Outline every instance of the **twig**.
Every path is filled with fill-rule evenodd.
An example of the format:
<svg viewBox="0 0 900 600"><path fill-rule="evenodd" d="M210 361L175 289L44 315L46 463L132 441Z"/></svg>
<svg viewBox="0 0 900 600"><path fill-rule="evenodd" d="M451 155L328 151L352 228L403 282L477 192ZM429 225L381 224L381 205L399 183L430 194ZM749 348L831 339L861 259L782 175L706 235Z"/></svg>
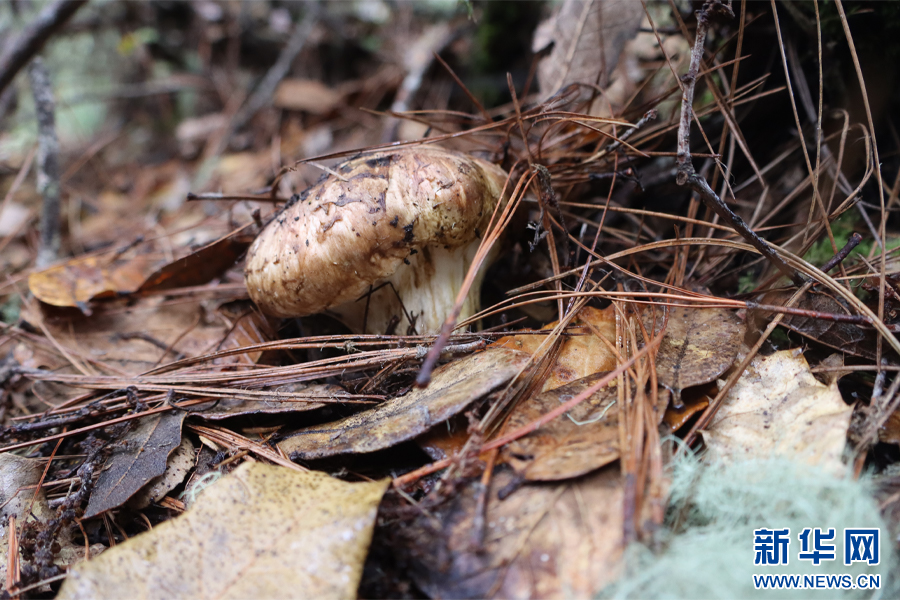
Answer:
<svg viewBox="0 0 900 600"><path fill-rule="evenodd" d="M862 235L856 232L854 232L851 237L842 249L837 253L822 266L821 270L826 273L845 260L849 254L862 240Z"/></svg>
<svg viewBox="0 0 900 600"><path fill-rule="evenodd" d="M53 33L63 26L87 0L59 0L44 8L33 22L29 24L9 47L0 59L0 94L4 91L12 81L18 72L38 53Z"/></svg>
<svg viewBox="0 0 900 600"><path fill-rule="evenodd" d="M37 268L45 268L58 258L61 243L60 226L59 144L55 128L55 104L49 74L40 57L35 57L28 69L38 122L38 148L36 166L37 189L41 195L43 200L40 229L40 243L36 263Z"/></svg>
<svg viewBox="0 0 900 600"><path fill-rule="evenodd" d="M765 240L761 238L737 215L724 202L710 187L703 176L695 172L691 161L690 144L690 129L693 113L692 109L695 85L698 74L711 12L716 11L733 16L730 8L719 0L712 0L705 3L697 15L698 22L695 42L692 51L690 65L687 73L682 79L683 84L682 107L678 135L676 183L681 186L687 186L698 195L707 207L729 223L732 227L796 285L801 285L805 282L802 277L785 263L774 251Z"/></svg>

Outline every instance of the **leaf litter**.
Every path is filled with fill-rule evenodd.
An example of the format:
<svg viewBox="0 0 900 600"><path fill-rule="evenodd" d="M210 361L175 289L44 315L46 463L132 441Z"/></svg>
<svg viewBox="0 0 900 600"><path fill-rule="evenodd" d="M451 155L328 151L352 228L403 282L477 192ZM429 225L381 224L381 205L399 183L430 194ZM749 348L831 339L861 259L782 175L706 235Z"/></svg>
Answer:
<svg viewBox="0 0 900 600"><path fill-rule="evenodd" d="M207 538L181 532L178 544L153 541L206 510L221 485L243 509L202 527L227 529L242 540L255 533L247 512L281 503L281 487L256 486L259 467L270 481L305 475L307 460L356 486L378 487L358 510L367 524L345 538L353 550L330 558L325 582L301 582L284 569L249 576L229 589L262 596L302 590L338 596L592 596L621 574L624 547L639 541L654 549L679 531L665 516L670 459L688 454L659 439L671 431L709 458L783 455L813 462L831 473L879 471L892 489L890 449L898 438L896 361L897 291L893 257L882 260L877 206L873 193L897 195L879 172L842 159L851 124L830 121L831 104L814 128L827 136L812 159L804 125L756 129L759 107L791 97L816 122L813 75L811 53L792 59L790 47L814 48L795 27L783 56L794 87L784 91L776 78L748 79L767 70L757 47L775 47L768 6L732 6L741 19L714 21L705 64L689 47L705 30L662 5L564 2L529 42L544 52L510 70L509 105L474 92L448 93L473 73L456 74L482 42L490 59L501 55L487 34L476 44L459 44L463 20L441 19L440 68L391 64L392 53L371 45L429 41L404 30L404 23L428 24L424 13L380 22L362 13L322 20L287 63L294 65L280 84L231 56L240 80L270 82L278 115L257 108L247 129L240 93L227 104L204 87L219 46L248 47L243 26L222 29L222 22L254 20L272 54L294 48L277 25L288 13L260 21L265 5L237 19L231 6L209 3L195 9L197 29L221 43L197 53L203 66L177 85L180 158L165 158L171 139L158 139L159 156L134 160L136 134L78 149L64 183L70 213L63 233L65 258L49 269L31 271L39 197L26 177L32 161L13 152L0 177L19 172L0 208L21 207L22 218L0 240L9 275L2 285L0 345L2 449L34 456L26 482L34 516L9 546L7 587L51 593L69 560L106 547L110 569L93 580L92 560L72 570L63 595L89 580L93 596L135 586L174 585L158 595L205 595L207 582L185 568L204 554L179 549ZM451 336L417 336L416 315L403 308L372 335L351 335L324 316L276 321L248 302L240 256L255 234L320 177L341 177L336 160L397 139L421 139L491 162L509 173L506 210L479 238L478 261L493 266L483 298L509 297L477 315ZM694 118L711 146L698 175L771 245L797 288L702 211L697 197L672 185L700 144L672 131L681 94L696 86ZM343 68L320 80L299 65L315 64L362 31L370 33ZM853 228L877 240L849 257L834 218L849 207L866 217ZM868 164L896 167L876 142L874 130L864 132ZM135 564L190 557L150 582ZM426 389L413 388L426 354L443 362ZM408 120L346 109L382 110L392 107L433 109ZM331 91L324 101L285 99L291 86ZM492 3L470 7L489 31L500 9ZM403 298L394 289L374 287L355 299L362 306L379 297ZM668 327L659 347L642 360L632 360L663 324ZM505 48L532 25L495 27ZM362 587L358 587L377 509L381 512ZM177 422L160 445L147 428ZM804 336L810 369L794 348L794 332ZM122 122L145 123L136 100ZM821 358L827 345L847 355L846 362ZM86 163L107 170L100 179L79 173ZM588 396L583 392L612 373L612 384ZM846 447L852 402L856 403L850 447ZM332 535L341 527L326 519L319 528ZM188 103L211 113L181 115ZM155 67L157 42L143 56ZM342 151L290 166L291 160ZM383 496L386 476L394 477L393 490ZM312 504L332 509L331 497Z"/></svg>

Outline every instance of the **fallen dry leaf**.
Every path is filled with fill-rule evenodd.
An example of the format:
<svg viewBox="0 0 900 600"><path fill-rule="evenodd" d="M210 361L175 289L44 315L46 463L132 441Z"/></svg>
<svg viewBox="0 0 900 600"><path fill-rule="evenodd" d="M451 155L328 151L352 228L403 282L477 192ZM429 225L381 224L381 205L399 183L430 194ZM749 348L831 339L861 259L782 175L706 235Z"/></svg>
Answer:
<svg viewBox="0 0 900 600"><path fill-rule="evenodd" d="M872 359L876 357L877 336L874 329L861 327L857 324L832 321L826 319L812 318L799 315L785 315L780 324L814 341L851 355ZM830 295L823 293L811 292L803 296L796 308L831 314L854 314L840 302ZM766 296L766 303L782 304L790 297L790 293Z"/></svg>
<svg viewBox="0 0 900 600"><path fill-rule="evenodd" d="M0 584L5 585L8 565L7 560L9 549L9 517L14 516L20 526L30 513L42 521L46 521L52 516L43 491L39 491L35 498L35 489L22 489L37 484L45 467L45 461L25 458L9 453L0 454L0 516ZM31 506L33 496L35 500Z"/></svg>
<svg viewBox="0 0 900 600"><path fill-rule="evenodd" d="M519 474L529 480L561 480L585 474L619 459L619 442L618 413L614 406L618 396L616 386L612 385L602 389L567 413L528 435L509 444L504 449L504 457ZM607 374L599 373L527 399L517 406L505 424L503 434L529 424L586 389Z"/></svg>
<svg viewBox="0 0 900 600"><path fill-rule="evenodd" d="M375 408L361 412L341 420L301 430L277 445L293 459L311 459L347 453L365 453L383 449L413 438L462 411L470 404L516 376L529 359L528 353L502 348L491 348L453 362L436 371L429 386L424 389L414 389L403 396L385 402Z"/></svg>
<svg viewBox="0 0 900 600"><path fill-rule="evenodd" d="M587 1L565 0L554 15L539 25L535 32L532 46L535 53L554 43L552 51L538 66L538 79L542 93L546 98L571 83L582 83L588 85L602 83L600 74L610 75L616 67L623 47L637 32L644 14L642 3L629 0L619 0Z"/></svg>
<svg viewBox="0 0 900 600"><path fill-rule="evenodd" d="M218 311L226 318L234 322L229 332L216 349L216 351L225 351L265 343L275 338L275 329L270 319L252 308L247 307L243 302L238 302L224 305ZM221 364L238 362L245 364L256 364L262 356L263 352L247 352L240 354L214 359L212 364ZM243 314L233 314L237 309L244 309Z"/></svg>
<svg viewBox="0 0 900 600"><path fill-rule="evenodd" d="M826 386L814 378L804 357L796 350L785 350L766 357L756 357L726 397L722 406L702 436L713 453L725 459L768 458L773 455L790 456L822 467L838 475L843 474L845 467L841 460L853 408L844 403L836 385Z"/></svg>
<svg viewBox="0 0 900 600"><path fill-rule="evenodd" d="M311 401L303 401L297 397L254 400L231 398L224 398L210 408L206 409L198 406L196 415L209 420L219 420L236 416L259 414L271 414L303 412L321 408L326 403L313 401L317 398L332 400L339 400L341 396L348 396L347 392L339 386L332 384L310 384L301 383L284 385L273 388L262 388L269 391L282 392L294 394L303 393L308 393Z"/></svg>
<svg viewBox="0 0 900 600"><path fill-rule="evenodd" d="M134 494L128 502L129 507L137 509L143 508L162 499L167 493L182 483L190 470L195 466L195 449L189 438L183 436L180 444L168 457L164 473L152 479L143 487Z"/></svg>
<svg viewBox="0 0 900 600"><path fill-rule="evenodd" d="M143 255L126 258L118 256L101 255L76 258L63 264L33 273L28 278L29 290L41 301L50 305L64 307L78 307L85 311L89 312L88 304L91 300L135 292L163 261L158 257Z"/></svg>
<svg viewBox="0 0 900 600"><path fill-rule="evenodd" d="M682 404L680 407L670 406L667 407L663 420L669 432L674 433L689 422L692 417L705 409L709 406L710 396L703 393L693 394L687 397L682 397ZM718 392L713 391L713 396ZM713 386L714 390L718 389Z"/></svg>
<svg viewBox="0 0 900 600"><path fill-rule="evenodd" d="M178 411L159 413L140 419L137 426L125 436L108 459L92 491L85 513L83 518L90 518L108 510L120 507L152 480L164 474L166 470L169 455L180 445L182 438L182 426L186 413Z"/></svg>
<svg viewBox="0 0 900 600"><path fill-rule="evenodd" d="M579 328L578 332L585 335L574 335L563 340L558 358L541 391L550 390L596 373L616 369L616 358L611 348L615 345L616 317L612 306L602 310L589 307L583 307L571 324L573 328ZM510 348L533 354L545 340L546 336L530 334L509 336L498 339L492 346ZM553 322L542 329L550 331L557 324Z"/></svg>
<svg viewBox="0 0 900 600"><path fill-rule="evenodd" d="M161 363L181 358L198 356L216 348L228 334L228 325L222 321L210 323L204 320L202 308L193 302L175 303L166 301L161 297L141 298L137 303L125 304L121 301L105 305L90 316L54 311L43 311L43 316L26 314L28 320L42 318L49 332L57 341L76 355L100 361L122 372L137 375L153 368Z"/></svg>
<svg viewBox="0 0 900 600"><path fill-rule="evenodd" d="M149 291L166 290L175 288L202 285L220 276L238 260L252 241L252 236L236 233L218 240L163 266L149 275L140 287L138 291Z"/></svg>
<svg viewBox="0 0 900 600"><path fill-rule="evenodd" d="M433 519L424 514L398 533L404 541L397 550L412 565L411 576L426 594L435 598L590 598L618 576L623 548L623 491L618 468L608 468L576 481L551 485L526 485L502 501L496 493L515 478L510 472L498 472L493 481L484 516L485 534L481 548L475 542L478 481L473 480L443 505L432 511Z"/></svg>
<svg viewBox="0 0 900 600"><path fill-rule="evenodd" d="M72 568L57 597L61 600L111 598L355 598L379 503L389 480L350 484L316 472L302 472L260 463L245 463L206 489L189 511L107 551L98 557Z"/></svg>
<svg viewBox="0 0 900 600"><path fill-rule="evenodd" d="M680 405L681 390L714 381L732 365L740 349L744 333L744 326L732 311L716 308L698 308L672 307L670 311L665 335L657 352L656 367L659 384L671 390L675 396L675 403ZM653 324L648 311L644 313L644 324L651 336L660 330L662 324L661 314L657 314L657 323Z"/></svg>

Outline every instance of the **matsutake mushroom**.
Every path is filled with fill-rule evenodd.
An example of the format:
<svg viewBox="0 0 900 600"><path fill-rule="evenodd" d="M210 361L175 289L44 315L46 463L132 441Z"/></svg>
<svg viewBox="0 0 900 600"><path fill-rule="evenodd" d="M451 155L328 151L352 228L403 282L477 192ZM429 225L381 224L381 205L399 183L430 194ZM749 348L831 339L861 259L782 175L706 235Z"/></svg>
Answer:
<svg viewBox="0 0 900 600"><path fill-rule="evenodd" d="M322 313L334 315L356 333L385 333L394 329L398 332L435 333L450 312L501 195L507 175L502 169L484 160L433 146L384 151L352 158L288 203L279 215L264 228L249 250L245 275L250 296L263 311L274 316L296 317ZM459 317L465 318L478 312L480 290L489 256L471 287Z"/></svg>

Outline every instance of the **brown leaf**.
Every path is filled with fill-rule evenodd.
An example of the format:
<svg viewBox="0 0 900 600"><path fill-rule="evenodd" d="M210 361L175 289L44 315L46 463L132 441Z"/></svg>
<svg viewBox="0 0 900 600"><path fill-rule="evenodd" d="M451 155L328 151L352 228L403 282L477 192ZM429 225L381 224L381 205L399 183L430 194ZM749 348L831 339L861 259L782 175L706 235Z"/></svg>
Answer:
<svg viewBox="0 0 900 600"><path fill-rule="evenodd" d="M884 426L879 431L879 441L890 444L900 444L900 411L894 411L888 418Z"/></svg>
<svg viewBox="0 0 900 600"><path fill-rule="evenodd" d="M504 456L518 473L529 480L559 480L579 476L619 459L618 413L614 406L618 396L616 386L605 387L577 406L565 416L556 419L530 434L511 443L504 448ZM598 373L525 400L515 408L504 426L504 433L515 430L532 422L586 389L607 373Z"/></svg>
<svg viewBox="0 0 900 600"><path fill-rule="evenodd" d="M689 394L684 394L682 398L682 404L680 407L670 406L667 407L663 420L669 432L675 432L688 423L693 416L707 408L709 406L710 396L704 393L693 393ZM713 391L711 396L715 396L718 391ZM713 384L713 390L718 390Z"/></svg>
<svg viewBox="0 0 900 600"><path fill-rule="evenodd" d="M670 309L666 333L658 350L656 367L659 384L673 391L678 405L682 389L713 382L732 365L740 349L744 333L743 323L729 310L715 308L696 308L674 307ZM652 334L659 331L662 325L661 317L658 312L657 321L654 328L648 311L644 313L645 328Z"/></svg>
<svg viewBox="0 0 900 600"><path fill-rule="evenodd" d="M767 357L756 357L729 393L707 430L701 433L712 452L726 459L758 457L767 458L774 454L800 459L840 475L846 470L841 459L845 444L852 411L852 407L845 404L836 385L826 386L814 378L805 359L798 351L779 351Z"/></svg>
<svg viewBox="0 0 900 600"><path fill-rule="evenodd" d="M526 485L504 500L497 498L497 491L515 479L510 472L498 472L493 480L485 514L485 536L482 548L474 543L479 483L473 480L444 504L432 512L434 518L424 515L398 533L407 540L398 550L412 564L412 577L425 593L434 598L590 598L616 578L620 569L623 545L623 492L618 469L608 468L574 482L552 485Z"/></svg>
<svg viewBox="0 0 900 600"><path fill-rule="evenodd" d="M183 482L188 472L193 468L195 461L195 452L193 444L187 437L182 437L181 443L168 457L165 470L163 474L151 480L133 496L128 503L130 507L140 509L160 500L170 491Z"/></svg>
<svg viewBox="0 0 900 600"><path fill-rule="evenodd" d="M607 0L587 1L565 0L554 15L539 25L533 39L533 51L538 52L553 42L553 48L549 56L542 60L538 68L538 79L543 96L550 96L569 84L576 82L589 85L603 82L599 79L602 72L608 77L616 67L623 47L637 32L644 14L641 3L630 0Z"/></svg>
<svg viewBox="0 0 900 600"><path fill-rule="evenodd" d="M147 277L157 268L161 261L148 255L140 255L132 258L110 257L106 255L75 258L65 263L30 275L28 281L29 289L38 299L47 304L63 307L77 307L87 310L87 303L94 299L130 293L138 290Z"/></svg>
<svg viewBox="0 0 900 600"><path fill-rule="evenodd" d="M601 310L590 307L583 307L571 324L581 335L574 335L564 340L556 364L541 390L547 391L598 372L613 370L616 366L616 357L611 349L615 343L616 325L614 308L610 307ZM498 339L492 346L510 348L533 354L546 338L542 335L515 335ZM543 330L550 330L557 324L554 322L544 327Z"/></svg>
<svg viewBox="0 0 900 600"><path fill-rule="evenodd" d="M349 484L317 472L304 473L260 463L245 463L206 489L189 511L115 547L92 560L72 568L57 597L61 599L144 598L354 598L371 537L378 504L389 482L380 481Z"/></svg>
<svg viewBox="0 0 900 600"><path fill-rule="evenodd" d="M227 335L217 347L215 351L225 351L264 343L274 339L274 329L268 318L251 307L245 312L237 316L233 326ZM256 364L262 356L263 352L251 352L214 359L213 364L230 364L236 362L246 364ZM230 312L238 307L247 307L243 302L222 306L219 311L228 319L234 319Z"/></svg>
<svg viewBox="0 0 900 600"><path fill-rule="evenodd" d="M126 435L122 442L109 458L94 487L83 518L90 518L108 510L121 506L149 482L165 472L169 454L180 445L182 438L181 430L185 416L185 412L178 412L159 413L139 420L138 426Z"/></svg>
<svg viewBox="0 0 900 600"><path fill-rule="evenodd" d="M42 311L42 317L49 332L60 344L72 350L74 354L100 361L122 371L136 375L151 369L159 363L181 358L197 356L213 350L220 344L228 332L227 324L219 320L210 324L204 321L202 310L196 303L172 303L159 296L126 304L122 301L106 304L89 316L49 309ZM28 315L28 320L41 318L41 315Z"/></svg>
<svg viewBox="0 0 900 600"><path fill-rule="evenodd" d="M424 389L413 389L405 395L388 401L373 409L364 411L338 421L302 430L279 443L279 447L293 458L310 459L348 453L365 453L383 449L413 438L465 409L470 404L516 376L529 359L527 353L501 348L492 348L453 362L436 371L429 386Z"/></svg>
<svg viewBox="0 0 900 600"><path fill-rule="evenodd" d="M321 408L326 403L313 401L305 402L295 397L281 399L277 398L261 400L249 400L230 398L224 398L219 403L212 407L195 414L209 420L219 420L235 416L259 414L271 414L303 412ZM319 398L334 400L339 400L341 396L349 395L342 387L332 384L286 384L271 391L291 393L309 393L310 399Z"/></svg>
<svg viewBox="0 0 900 600"><path fill-rule="evenodd" d="M246 250L253 238L248 235L234 234L218 240L162 267L149 275L140 287L139 291L167 290L175 288L202 285L221 275L231 267Z"/></svg>
<svg viewBox="0 0 900 600"><path fill-rule="evenodd" d="M848 354L875 360L876 354L877 336L873 328L864 328L858 324L832 321L796 315L785 315L780 324L814 341ZM797 308L831 314L851 314L849 310L836 299L826 293L808 292L798 303ZM789 298L790 294L775 296L767 296L765 300L767 304L781 304Z"/></svg>

